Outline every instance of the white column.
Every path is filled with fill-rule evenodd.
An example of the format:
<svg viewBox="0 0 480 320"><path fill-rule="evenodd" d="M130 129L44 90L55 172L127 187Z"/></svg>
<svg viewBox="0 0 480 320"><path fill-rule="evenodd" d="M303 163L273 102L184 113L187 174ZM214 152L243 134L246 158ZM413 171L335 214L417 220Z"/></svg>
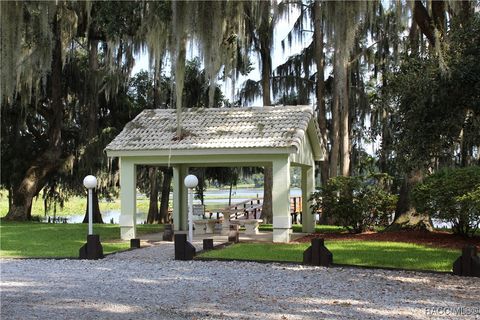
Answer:
<svg viewBox="0 0 480 320"><path fill-rule="evenodd" d="M88 223L88 235L93 235L93 192L92 188L89 188L88 191Z"/></svg>
<svg viewBox="0 0 480 320"><path fill-rule="evenodd" d="M174 231L178 231L181 230L181 200L180 202L181 196L182 187L181 170L181 165L174 165L173 168L173 217Z"/></svg>
<svg viewBox="0 0 480 320"><path fill-rule="evenodd" d="M184 179L186 175L187 169L184 165L174 165L173 168L173 215L174 231L187 231L187 222L188 206L187 202L188 198L188 193L187 189L184 184Z"/></svg>
<svg viewBox="0 0 480 320"><path fill-rule="evenodd" d="M312 213L312 209L310 207L311 203L310 199L311 195L315 190L315 181L314 168L310 166L311 167L302 167L301 183L302 195L302 231L308 233L313 233L315 229L315 217Z"/></svg>
<svg viewBox="0 0 480 320"><path fill-rule="evenodd" d="M183 165L180 170L181 176L180 182L181 190L181 195L180 199L181 207L180 205L181 211L181 226L181 230L186 231L188 230L188 188L185 186L184 181L185 178L188 174L188 167L185 165Z"/></svg>
<svg viewBox="0 0 480 320"><path fill-rule="evenodd" d="M121 213L119 218L119 222L121 234L121 239L125 240L129 240L136 237L136 166L133 161L124 158L120 158L120 187Z"/></svg>
<svg viewBox="0 0 480 320"><path fill-rule="evenodd" d="M273 242L277 242L288 243L290 240L291 227L290 204L290 168L289 157L278 159L273 161L273 181L272 200L273 222Z"/></svg>
<svg viewBox="0 0 480 320"><path fill-rule="evenodd" d="M195 192L191 189L187 188L188 196L188 240L191 244L193 240L193 192Z"/></svg>

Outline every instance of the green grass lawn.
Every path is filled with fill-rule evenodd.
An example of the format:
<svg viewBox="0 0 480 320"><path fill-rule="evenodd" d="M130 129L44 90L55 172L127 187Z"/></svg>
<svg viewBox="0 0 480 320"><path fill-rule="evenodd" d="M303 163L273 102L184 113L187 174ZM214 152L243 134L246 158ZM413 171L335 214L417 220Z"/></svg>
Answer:
<svg viewBox="0 0 480 320"><path fill-rule="evenodd" d="M315 228L315 232L318 233L330 233L346 231L347 230L343 227L339 226L325 225L316 225ZM260 231L273 231L273 225L271 224L262 224L258 227ZM302 225L300 224L296 224L292 225L292 231L295 232L301 233L302 231Z"/></svg>
<svg viewBox="0 0 480 320"><path fill-rule="evenodd" d="M342 264L362 266L398 268L416 270L451 271L453 261L460 255L460 251L448 249L434 248L419 245L396 242L352 241L340 241L325 241L326 246L333 254L333 261L337 264ZM271 261L302 262L302 255L304 250L310 245L309 243L293 244L251 243L241 243L229 246L223 249L209 251L201 254L200 257L220 259L249 260Z"/></svg>
<svg viewBox="0 0 480 320"><path fill-rule="evenodd" d="M73 215L84 214L86 209L86 198L82 197L70 197L64 204L62 209L58 204L57 208L56 215L60 217L67 217ZM43 200L40 196L33 200L32 207L32 215L43 218L45 214ZM111 210L120 210L120 200L116 199L116 200L109 202L101 200L99 203L100 211L103 212ZM145 198L137 199L137 212L148 212L149 200ZM4 217L8 211L8 200L5 196L0 199L0 217ZM47 216L53 216L53 209L49 212L47 212Z"/></svg>
<svg viewBox="0 0 480 320"><path fill-rule="evenodd" d="M57 205L56 215L60 217L67 217L73 215L84 214L86 209L86 197L71 196L64 204L63 208ZM209 195L205 196L205 201L220 199L225 199L224 203L211 203L206 205L206 209L212 211L223 209L228 206L228 195ZM42 197L35 197L32 204L32 215L42 218L45 216L44 203ZM116 199L108 202L102 199L99 202L100 209L101 213L112 210L120 210L120 200ZM144 196L137 198L137 212L148 213L149 203L149 199ZM4 191L0 193L0 217L4 217L8 211L8 199ZM234 199L245 198L242 196L236 195L231 197ZM47 212L47 216L53 216L53 209ZM170 200L170 209L173 204L172 200Z"/></svg>
<svg viewBox="0 0 480 320"><path fill-rule="evenodd" d="M78 257L80 247L86 242L86 237L88 228L88 224L51 224L30 222L20 223L2 221L0 225L0 257ZM129 242L120 240L120 229L118 225L106 224L100 225L94 224L94 233L100 235L104 253L109 253L117 251L124 250L129 248ZM137 225L137 230L138 234L151 233L163 230L163 225Z"/></svg>

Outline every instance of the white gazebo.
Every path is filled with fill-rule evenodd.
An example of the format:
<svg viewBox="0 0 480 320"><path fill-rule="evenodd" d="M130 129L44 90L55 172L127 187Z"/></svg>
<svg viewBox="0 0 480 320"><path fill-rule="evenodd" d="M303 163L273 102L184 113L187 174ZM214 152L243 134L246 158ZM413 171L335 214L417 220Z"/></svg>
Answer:
<svg viewBox="0 0 480 320"><path fill-rule="evenodd" d="M120 217L121 239L136 238L136 165L143 165L173 166L173 213L174 231L187 231L187 189L182 182L190 167L273 167L273 242L289 242L291 230L290 203L290 166L301 166L302 207L304 211L302 216L303 232L313 232L315 222L308 200L315 189L314 163L323 159L324 153L316 120L311 106L278 106L280 107L188 109L181 114L182 139L176 139L176 111L172 109L146 109L124 127L123 131L106 147L107 156L120 158L121 213Z"/></svg>

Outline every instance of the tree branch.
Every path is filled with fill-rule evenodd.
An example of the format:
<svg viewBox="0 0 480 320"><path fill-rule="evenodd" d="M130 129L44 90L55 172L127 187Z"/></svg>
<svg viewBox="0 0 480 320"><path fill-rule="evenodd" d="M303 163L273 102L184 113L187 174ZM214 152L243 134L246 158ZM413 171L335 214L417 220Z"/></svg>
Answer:
<svg viewBox="0 0 480 320"><path fill-rule="evenodd" d="M417 24L422 32L427 38L429 42L432 46L435 46L435 39L434 35L433 22L432 18L428 15L428 11L420 0L416 0L414 7L414 19Z"/></svg>
<svg viewBox="0 0 480 320"><path fill-rule="evenodd" d="M292 79L294 79L302 81L308 83L315 84L316 82L315 80L311 80L303 77L291 75L285 76L280 75L278 76L272 76L271 79L272 80Z"/></svg>
<svg viewBox="0 0 480 320"><path fill-rule="evenodd" d="M365 54L367 50L368 50L382 41L380 40L377 41L373 43L369 46L364 49L349 61L348 64L349 66L353 63L363 55Z"/></svg>
<svg viewBox="0 0 480 320"><path fill-rule="evenodd" d="M432 6L432 10L433 20L435 24L436 29L439 30L442 35L444 34L445 30L445 24L446 18L445 11L446 7L444 1L432 1L431 6Z"/></svg>

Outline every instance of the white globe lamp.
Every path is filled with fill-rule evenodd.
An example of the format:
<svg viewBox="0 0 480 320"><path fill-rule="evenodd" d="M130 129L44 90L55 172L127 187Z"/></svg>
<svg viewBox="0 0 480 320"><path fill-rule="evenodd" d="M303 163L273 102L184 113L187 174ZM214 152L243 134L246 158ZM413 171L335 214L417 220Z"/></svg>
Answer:
<svg viewBox="0 0 480 320"><path fill-rule="evenodd" d="M198 178L194 175L187 175L184 180L184 183L187 188L192 189L190 188L195 188L198 184Z"/></svg>
<svg viewBox="0 0 480 320"><path fill-rule="evenodd" d="M97 180L95 176L91 175L88 175L84 178L83 183L85 187L85 188L90 189L96 188L97 184Z"/></svg>

